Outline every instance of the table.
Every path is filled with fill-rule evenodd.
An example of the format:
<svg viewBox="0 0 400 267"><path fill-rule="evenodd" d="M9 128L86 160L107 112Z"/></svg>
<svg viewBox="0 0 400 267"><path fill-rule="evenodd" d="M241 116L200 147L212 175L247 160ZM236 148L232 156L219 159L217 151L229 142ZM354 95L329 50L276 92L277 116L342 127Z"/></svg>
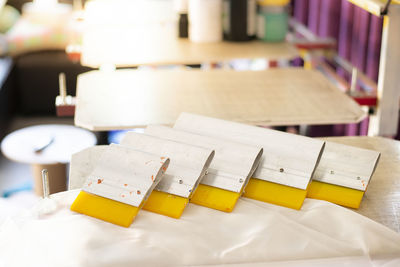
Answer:
<svg viewBox="0 0 400 267"><path fill-rule="evenodd" d="M375 150L381 152L381 157L376 170L370 182L359 210L352 209L352 210L388 227L393 230L400 233L400 142L395 140L378 137L330 137L328 138L321 138L327 141L335 142L367 149ZM93 160L103 152L106 146L97 146L77 153L72 156L70 177L70 189L82 188L82 177L86 177L92 168Z"/></svg>
<svg viewBox="0 0 400 267"><path fill-rule="evenodd" d="M390 228L395 231L400 232L400 142L395 140L378 137L331 137L329 138L322 138L325 140L372 150L381 151L381 157L376 170L370 182L359 209L354 211L361 214Z"/></svg>
<svg viewBox="0 0 400 267"><path fill-rule="evenodd" d="M181 112L189 112L229 120L264 126L269 125L273 126L284 125L354 123L361 121L366 115L359 105L335 87L320 73L316 71L297 68L284 68L261 71L249 71L213 70L209 71L195 70L159 70L155 71L121 70L108 72L102 71L91 71L78 76L77 91L77 99L75 117L75 125L92 130L97 131L142 127L151 124L173 124Z"/></svg>
<svg viewBox="0 0 400 267"><path fill-rule="evenodd" d="M11 160L32 165L32 169L34 180L34 190L37 195L43 194L41 173L42 169L48 169L49 175L49 181L50 193L54 193L66 190L66 165L70 160L72 154L88 147L95 145L97 141L94 134L83 129L68 125L39 125L21 129L13 132L5 137L1 144L1 150L5 156ZM43 148L41 152L35 154L35 150L41 147Z"/></svg>

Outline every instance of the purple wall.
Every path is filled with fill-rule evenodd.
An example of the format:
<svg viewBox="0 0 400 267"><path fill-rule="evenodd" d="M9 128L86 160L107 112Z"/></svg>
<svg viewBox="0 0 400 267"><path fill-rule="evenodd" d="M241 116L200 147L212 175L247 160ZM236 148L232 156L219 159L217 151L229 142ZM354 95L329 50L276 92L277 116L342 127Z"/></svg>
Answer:
<svg viewBox="0 0 400 267"><path fill-rule="evenodd" d="M331 37L337 39L339 31L339 24L338 22L340 18L341 5L341 1L335 0L323 0L320 5L319 24L318 35L321 37Z"/></svg>
<svg viewBox="0 0 400 267"><path fill-rule="evenodd" d="M319 24L319 18L321 4L321 0L309 0L309 4L308 21L308 28L313 32L316 34L318 34Z"/></svg>
<svg viewBox="0 0 400 267"><path fill-rule="evenodd" d="M358 7L352 4L347 0L294 0L294 16L300 22L308 26L309 30L321 37L332 37L337 39L338 48L338 55L349 61L355 66L364 72L367 76L376 81L378 80L379 64L381 44L382 24L382 18L377 17ZM316 126L310 127L310 136L343 135L366 135L368 128L368 119L367 119L358 124L338 125ZM351 75L339 67L336 72L350 83ZM361 89L358 85L357 89Z"/></svg>
<svg viewBox="0 0 400 267"><path fill-rule="evenodd" d="M294 3L294 16L297 21L303 23L301 24L307 25L308 21L308 14L309 4L309 0L295 0Z"/></svg>
<svg viewBox="0 0 400 267"><path fill-rule="evenodd" d="M368 46L366 60L366 75L370 78L377 82L378 80L379 65L382 33L383 19L374 15L371 15L369 32L368 37Z"/></svg>

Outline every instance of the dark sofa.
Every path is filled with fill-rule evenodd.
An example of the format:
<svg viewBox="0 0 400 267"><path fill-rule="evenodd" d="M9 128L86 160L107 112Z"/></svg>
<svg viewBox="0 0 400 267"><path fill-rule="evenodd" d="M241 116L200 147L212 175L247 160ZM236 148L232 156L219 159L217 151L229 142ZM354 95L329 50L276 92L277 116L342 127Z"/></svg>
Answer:
<svg viewBox="0 0 400 267"><path fill-rule="evenodd" d="M13 59L6 57L8 58L0 58L0 141L6 133L9 122L12 115L16 109L15 90L12 89L15 87L14 82L15 81L13 71L12 73L13 65Z"/></svg>

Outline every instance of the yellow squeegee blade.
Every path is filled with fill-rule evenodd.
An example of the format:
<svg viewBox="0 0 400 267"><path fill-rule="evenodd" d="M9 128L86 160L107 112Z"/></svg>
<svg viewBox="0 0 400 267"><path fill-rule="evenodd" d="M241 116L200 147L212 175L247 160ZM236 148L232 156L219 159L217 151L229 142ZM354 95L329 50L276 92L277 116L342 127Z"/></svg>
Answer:
<svg viewBox="0 0 400 267"><path fill-rule="evenodd" d="M317 181L312 181L308 188L307 197L310 198L324 200L340 205L356 209L359 208L364 192L359 190L353 189L331 184L321 182Z"/></svg>
<svg viewBox="0 0 400 267"><path fill-rule="evenodd" d="M131 225L138 212L140 208L136 207L120 202L82 191L81 191L71 206L70 210L80 213L121 226L128 227Z"/></svg>
<svg viewBox="0 0 400 267"><path fill-rule="evenodd" d="M163 192L154 190L149 197L142 209L177 219L180 218L185 208L190 199L182 197Z"/></svg>
<svg viewBox="0 0 400 267"><path fill-rule="evenodd" d="M192 203L214 209L226 212L231 212L236 204L241 194L226 190L206 185L200 184L194 194L190 201Z"/></svg>
<svg viewBox="0 0 400 267"><path fill-rule="evenodd" d="M286 207L298 210L301 208L307 193L307 191L305 190L278 184L255 178L251 178L248 184L245 189L244 195L245 197Z"/></svg>

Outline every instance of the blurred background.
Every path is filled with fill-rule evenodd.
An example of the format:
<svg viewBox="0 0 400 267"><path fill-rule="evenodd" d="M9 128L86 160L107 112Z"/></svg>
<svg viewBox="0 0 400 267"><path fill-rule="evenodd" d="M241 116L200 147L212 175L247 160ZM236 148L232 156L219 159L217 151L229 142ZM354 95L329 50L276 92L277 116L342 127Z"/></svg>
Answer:
<svg viewBox="0 0 400 267"><path fill-rule="evenodd" d="M325 136L344 136L377 135L398 139L398 86L395 75L396 63L388 56L388 52L399 46L399 38L394 37L395 24L384 24L390 15L396 24L399 12L390 14L390 5L398 5L398 1L316 0L246 0L242 1L214 0L109 0L75 1L39 0L32 1L14 0L0 0L0 137L3 153L0 157L0 207L13 212L31 206L41 193L35 186L35 171L41 167L61 163L57 170L61 173L62 185L53 192L66 190L70 157L72 153L96 144L118 143L125 130L105 131L89 131L74 127L74 109L78 75L92 70L111 71L118 69L187 69L253 71L288 67L318 70L340 91L356 102L367 115L361 122L344 124L337 122L307 125L275 125L275 129L314 137ZM231 44L244 44L243 48L231 48ZM56 125L68 125L72 127L59 129ZM49 128L33 128L39 125L47 125Z"/></svg>

